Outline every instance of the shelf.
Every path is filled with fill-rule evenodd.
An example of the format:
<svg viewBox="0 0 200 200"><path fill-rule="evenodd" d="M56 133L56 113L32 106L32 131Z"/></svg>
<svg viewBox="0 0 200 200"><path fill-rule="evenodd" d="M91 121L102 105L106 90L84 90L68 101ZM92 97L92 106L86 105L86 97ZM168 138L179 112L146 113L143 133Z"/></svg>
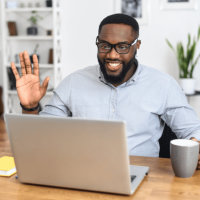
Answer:
<svg viewBox="0 0 200 200"><path fill-rule="evenodd" d="M7 38L5 39L10 40L53 40L53 36L7 36Z"/></svg>
<svg viewBox="0 0 200 200"><path fill-rule="evenodd" d="M30 8L12 8L10 9L6 8L6 12L29 12L33 11L42 12L49 12L53 11L53 10L52 6L51 8L47 7L34 7Z"/></svg>
<svg viewBox="0 0 200 200"><path fill-rule="evenodd" d="M39 63L40 70L42 68L52 68L55 66L52 64L41 64ZM16 68L17 67L21 67L20 63L15 63ZM6 66L7 67L11 66L10 63L7 63Z"/></svg>
<svg viewBox="0 0 200 200"><path fill-rule="evenodd" d="M200 91L195 91L195 93L193 94L185 94L187 97L200 95Z"/></svg>
<svg viewBox="0 0 200 200"><path fill-rule="evenodd" d="M8 90L8 94L17 95L17 91L15 90ZM52 96L53 95L53 91L47 91L45 95L46 96Z"/></svg>
<svg viewBox="0 0 200 200"><path fill-rule="evenodd" d="M15 90L8 90L8 94L10 94L17 95L17 91Z"/></svg>
<svg viewBox="0 0 200 200"><path fill-rule="evenodd" d="M53 7L45 7L45 4L41 5L43 7L36 7L34 3L34 7L26 7L8 8L4 5L7 0L0 0L0 7L2 8L2 12L0 12L0 18L3 25L1 31L4 33L1 38L3 42L1 47L0 47L2 54L0 57L2 57L3 67L2 65L4 79L3 82L4 87L3 94L4 102L6 102L4 108L4 112L16 112L17 109L15 109L16 105L13 101L18 97L17 90L11 90L9 86L9 81L8 70L11 65L11 61L15 61L15 54L20 52L24 49L26 45L33 45L34 43L38 43L43 46L43 51L40 53L41 55L40 63L39 64L41 82L48 74L51 78L51 86L48 87L49 91L46 92L45 97L45 102L53 95L53 91L51 89L56 87L62 79L62 63L56 63L62 59L61 55L62 45L62 41L61 28L60 24L62 20L61 15L62 9L58 4L57 0L53 3ZM17 35L13 36L9 35L7 21L14 20L16 24L21 24L21 17L27 19L32 15L32 11L36 11L40 15L45 18L50 16L50 20L45 22L48 28L50 26L53 33L54 34L49 36L45 34L46 25L43 29L43 33L39 33L38 35L27 35L26 30L28 25L24 24L24 31ZM56 61L52 64L48 64L49 47L56 50L53 53L53 60ZM19 73L21 77L21 66L18 58L18 63L15 63L15 66L19 69ZM33 53L30 49L28 53ZM26 4L27 4L26 0L24 2ZM12 47L14 49L12 52Z"/></svg>

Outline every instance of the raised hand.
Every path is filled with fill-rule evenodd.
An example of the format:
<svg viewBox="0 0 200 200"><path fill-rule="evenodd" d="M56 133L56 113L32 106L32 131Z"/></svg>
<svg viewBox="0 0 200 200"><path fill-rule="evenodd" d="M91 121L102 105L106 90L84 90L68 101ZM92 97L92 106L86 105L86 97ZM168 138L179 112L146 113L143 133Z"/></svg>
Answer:
<svg viewBox="0 0 200 200"><path fill-rule="evenodd" d="M39 67L38 60L36 55L33 55L33 63L34 69L32 74L32 68L28 52L24 50L24 52L19 54L22 76L20 77L15 65L12 61L11 66L11 67L16 79L16 84L18 96L22 105L27 108L32 108L37 106L39 101L41 100L46 93L47 88L50 77L46 77L42 84L43 85L40 85L39 72Z"/></svg>

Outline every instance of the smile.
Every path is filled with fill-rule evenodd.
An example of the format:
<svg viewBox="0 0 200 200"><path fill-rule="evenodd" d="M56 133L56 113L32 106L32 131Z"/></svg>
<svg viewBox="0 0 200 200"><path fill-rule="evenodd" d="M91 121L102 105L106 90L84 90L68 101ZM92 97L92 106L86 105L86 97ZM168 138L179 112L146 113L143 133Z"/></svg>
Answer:
<svg viewBox="0 0 200 200"><path fill-rule="evenodd" d="M118 62L107 62L107 68L109 71L116 72L120 70L122 66L122 63Z"/></svg>
<svg viewBox="0 0 200 200"><path fill-rule="evenodd" d="M116 67L122 63L109 63L110 66L115 67Z"/></svg>

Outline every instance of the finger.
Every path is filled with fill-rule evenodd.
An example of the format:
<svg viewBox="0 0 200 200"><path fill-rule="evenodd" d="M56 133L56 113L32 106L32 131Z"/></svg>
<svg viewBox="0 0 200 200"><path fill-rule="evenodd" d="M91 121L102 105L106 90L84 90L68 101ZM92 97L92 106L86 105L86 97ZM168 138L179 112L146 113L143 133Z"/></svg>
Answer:
<svg viewBox="0 0 200 200"><path fill-rule="evenodd" d="M198 141L195 137L191 137L190 140L197 141Z"/></svg>
<svg viewBox="0 0 200 200"><path fill-rule="evenodd" d="M200 165L199 166L198 164L197 169L200 170Z"/></svg>
<svg viewBox="0 0 200 200"><path fill-rule="evenodd" d="M195 169L200 169L200 153L199 156L197 164L197 168Z"/></svg>
<svg viewBox="0 0 200 200"><path fill-rule="evenodd" d="M34 73L34 75L39 76L39 67L37 55L34 54L33 57Z"/></svg>
<svg viewBox="0 0 200 200"><path fill-rule="evenodd" d="M42 84L42 90L45 95L47 89L50 78L51 77L46 77Z"/></svg>
<svg viewBox="0 0 200 200"><path fill-rule="evenodd" d="M200 152L200 141L198 141L199 145L199 154ZM200 159L200 153L199 155L199 161Z"/></svg>
<svg viewBox="0 0 200 200"><path fill-rule="evenodd" d="M15 76L16 80L20 79L20 77L18 72L14 63L12 61L11 66L12 70Z"/></svg>
<svg viewBox="0 0 200 200"><path fill-rule="evenodd" d="M199 153L200 151L200 142L194 137L192 137L189 139L195 141L199 143Z"/></svg>
<svg viewBox="0 0 200 200"><path fill-rule="evenodd" d="M20 62L21 68L22 76L26 75L25 62L24 64L23 54L21 53L19 53Z"/></svg>
<svg viewBox="0 0 200 200"><path fill-rule="evenodd" d="M25 63L26 72L27 74L31 74L32 72L32 68L29 55L27 51L24 51L23 54L24 59Z"/></svg>

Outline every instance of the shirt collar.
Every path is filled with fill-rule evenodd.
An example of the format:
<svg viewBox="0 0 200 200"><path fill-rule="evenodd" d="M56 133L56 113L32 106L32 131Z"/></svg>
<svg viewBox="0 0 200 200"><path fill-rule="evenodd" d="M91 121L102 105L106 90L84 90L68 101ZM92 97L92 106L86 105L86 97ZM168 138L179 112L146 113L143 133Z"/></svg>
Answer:
<svg viewBox="0 0 200 200"><path fill-rule="evenodd" d="M134 74L132 76L127 82L130 80L134 81L134 83L137 79L140 69L140 65L137 59L135 59L135 62L134 62L136 66L136 70Z"/></svg>
<svg viewBox="0 0 200 200"><path fill-rule="evenodd" d="M98 72L98 76L101 82L102 81L105 83L107 83L105 79L104 78L103 74L100 68L100 67L99 65Z"/></svg>

